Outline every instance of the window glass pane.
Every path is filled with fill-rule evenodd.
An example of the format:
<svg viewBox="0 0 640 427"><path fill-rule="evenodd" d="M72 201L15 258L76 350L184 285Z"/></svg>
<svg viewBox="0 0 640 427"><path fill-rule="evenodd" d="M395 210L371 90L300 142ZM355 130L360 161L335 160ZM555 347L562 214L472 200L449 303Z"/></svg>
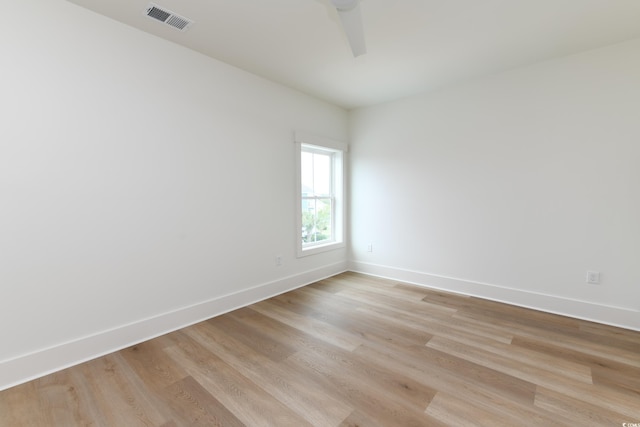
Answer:
<svg viewBox="0 0 640 427"><path fill-rule="evenodd" d="M331 167L331 155L314 154L313 170L314 186L315 195L320 195L327 196L331 194L331 176L332 172Z"/></svg>
<svg viewBox="0 0 640 427"><path fill-rule="evenodd" d="M313 188L314 186L313 181L314 177L313 170L313 153L302 151L301 154L301 189L302 195L312 195L314 191Z"/></svg>
<svg viewBox="0 0 640 427"><path fill-rule="evenodd" d="M302 240L303 244L310 244L333 239L332 230L333 230L332 217L332 198L302 198Z"/></svg>
<svg viewBox="0 0 640 427"><path fill-rule="evenodd" d="M332 206L330 197L325 199L317 199L317 209L316 224L317 232L316 241L330 240L333 239L332 230Z"/></svg>
<svg viewBox="0 0 640 427"><path fill-rule="evenodd" d="M313 242L314 234L313 236L313 231L315 227L315 199L306 199L302 198L302 240L303 244Z"/></svg>

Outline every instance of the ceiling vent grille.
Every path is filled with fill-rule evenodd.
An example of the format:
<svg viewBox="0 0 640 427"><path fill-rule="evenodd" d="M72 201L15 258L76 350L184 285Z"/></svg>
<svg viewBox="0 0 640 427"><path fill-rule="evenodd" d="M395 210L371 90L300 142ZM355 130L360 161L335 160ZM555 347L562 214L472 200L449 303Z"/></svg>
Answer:
<svg viewBox="0 0 640 427"><path fill-rule="evenodd" d="M153 3L151 3L146 7L145 15L153 19L161 22L172 27L181 31L185 31L195 22L191 20L176 14L168 10Z"/></svg>

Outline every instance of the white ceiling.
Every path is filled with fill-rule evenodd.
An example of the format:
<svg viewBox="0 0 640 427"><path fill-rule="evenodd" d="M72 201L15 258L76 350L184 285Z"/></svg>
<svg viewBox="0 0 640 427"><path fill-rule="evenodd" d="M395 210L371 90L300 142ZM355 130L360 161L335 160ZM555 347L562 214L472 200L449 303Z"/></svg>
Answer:
<svg viewBox="0 0 640 427"><path fill-rule="evenodd" d="M144 16L149 0L68 0L77 4L147 32L172 41L248 71L349 109L371 105L427 91L469 78L640 37L640 0L362 0L361 4L368 54L353 58L337 14L329 0L153 0L156 4L196 22L187 32L181 32Z"/></svg>

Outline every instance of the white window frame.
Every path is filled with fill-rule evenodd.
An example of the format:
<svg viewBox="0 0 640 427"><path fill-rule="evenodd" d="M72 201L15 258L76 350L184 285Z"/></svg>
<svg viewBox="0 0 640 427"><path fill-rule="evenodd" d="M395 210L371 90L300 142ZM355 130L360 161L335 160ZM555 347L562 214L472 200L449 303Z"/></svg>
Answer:
<svg viewBox="0 0 640 427"><path fill-rule="evenodd" d="M346 242L346 165L346 154L349 146L341 142L296 131L295 135L296 169L296 240L297 256L301 257L346 247ZM304 147L311 151L323 154L332 154L333 161L332 223L333 239L325 242L303 245L302 240L302 201L301 168L301 154Z"/></svg>

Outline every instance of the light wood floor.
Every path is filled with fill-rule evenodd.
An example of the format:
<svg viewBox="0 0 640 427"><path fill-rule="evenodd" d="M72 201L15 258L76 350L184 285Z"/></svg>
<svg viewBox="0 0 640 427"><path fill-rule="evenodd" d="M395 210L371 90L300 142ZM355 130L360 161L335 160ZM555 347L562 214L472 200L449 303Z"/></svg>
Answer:
<svg viewBox="0 0 640 427"><path fill-rule="evenodd" d="M0 427L33 426L297 426L520 426L621 426L625 423L640 423L640 333L505 305L470 297L464 297L350 273L346 273L31 382L0 393Z"/></svg>

